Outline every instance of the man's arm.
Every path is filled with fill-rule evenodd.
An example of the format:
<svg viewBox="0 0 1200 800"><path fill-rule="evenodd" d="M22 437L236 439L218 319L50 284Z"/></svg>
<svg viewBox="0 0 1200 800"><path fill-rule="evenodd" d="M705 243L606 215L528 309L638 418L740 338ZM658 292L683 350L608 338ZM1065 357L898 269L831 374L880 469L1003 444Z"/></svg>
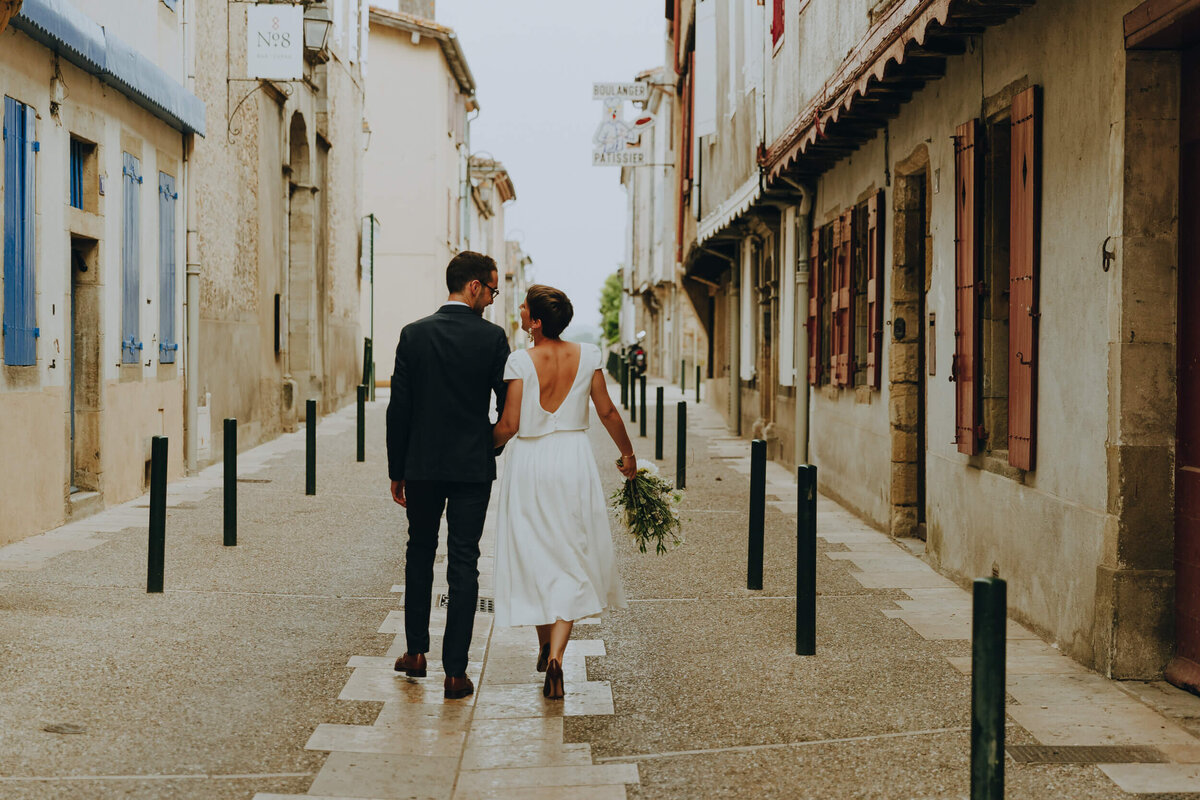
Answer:
<svg viewBox="0 0 1200 800"><path fill-rule="evenodd" d="M389 477L393 483L392 494L398 504L403 494L404 473L411 428L412 404L410 365L411 340L403 330L397 347L391 383L391 396L387 411L387 448ZM401 482L398 493L395 484Z"/></svg>
<svg viewBox="0 0 1200 800"><path fill-rule="evenodd" d="M496 399L496 420L502 419L508 390L504 377L504 372L510 352L507 337L502 330L498 330L497 342L494 349L489 382ZM503 449L503 444L495 448L495 454L499 455Z"/></svg>

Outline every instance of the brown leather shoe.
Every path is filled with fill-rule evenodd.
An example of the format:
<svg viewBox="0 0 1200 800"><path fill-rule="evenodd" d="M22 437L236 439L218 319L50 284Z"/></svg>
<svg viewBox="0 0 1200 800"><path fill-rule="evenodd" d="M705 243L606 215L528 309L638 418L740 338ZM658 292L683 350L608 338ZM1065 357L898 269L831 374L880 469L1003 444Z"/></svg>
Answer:
<svg viewBox="0 0 1200 800"><path fill-rule="evenodd" d="M472 682L466 675L458 677L447 676L445 679L444 690L444 695L446 699L458 699L466 697L474 693L474 687Z"/></svg>
<svg viewBox="0 0 1200 800"><path fill-rule="evenodd" d="M427 667L426 658L423 653L411 654L406 653L396 660L394 668L396 672L403 672L409 677L415 678L426 677L427 673Z"/></svg>

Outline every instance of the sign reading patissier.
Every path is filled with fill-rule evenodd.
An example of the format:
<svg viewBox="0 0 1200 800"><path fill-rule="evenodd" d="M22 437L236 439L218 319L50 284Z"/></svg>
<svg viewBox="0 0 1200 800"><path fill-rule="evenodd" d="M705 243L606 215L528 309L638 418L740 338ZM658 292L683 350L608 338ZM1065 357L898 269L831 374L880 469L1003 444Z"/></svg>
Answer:
<svg viewBox="0 0 1200 800"><path fill-rule="evenodd" d="M631 121L625 118L625 101L644 101L650 98L650 85L642 82L627 83L594 83L593 88L593 99L603 101L602 119L593 136L593 166L638 166L647 164L646 153L641 141L642 132L653 124L654 116L647 111L637 112Z"/></svg>
<svg viewBox="0 0 1200 800"><path fill-rule="evenodd" d="M295 80L303 77L303 10L301 6L277 3L261 3L247 7L247 69L248 77L275 80Z"/></svg>

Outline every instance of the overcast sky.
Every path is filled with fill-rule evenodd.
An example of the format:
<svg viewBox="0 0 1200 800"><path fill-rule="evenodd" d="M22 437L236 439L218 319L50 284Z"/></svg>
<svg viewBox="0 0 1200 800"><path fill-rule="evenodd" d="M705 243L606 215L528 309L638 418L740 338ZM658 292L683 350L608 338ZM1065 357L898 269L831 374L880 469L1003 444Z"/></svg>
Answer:
<svg viewBox="0 0 1200 800"><path fill-rule="evenodd" d="M545 0L437 0L436 20L456 30L476 81L481 112L471 126L471 150L490 154L504 163L514 182L518 199L507 208L508 239L518 239L534 262L534 279L563 289L572 299L577 314L571 330L599 325L599 291L605 277L617 269L624 256L625 194L619 182L619 167L591 167L591 137L601 118L602 104L590 98L593 81L630 81L641 70L661 65L665 57L665 21L663 0L613 0L600 4Z"/></svg>

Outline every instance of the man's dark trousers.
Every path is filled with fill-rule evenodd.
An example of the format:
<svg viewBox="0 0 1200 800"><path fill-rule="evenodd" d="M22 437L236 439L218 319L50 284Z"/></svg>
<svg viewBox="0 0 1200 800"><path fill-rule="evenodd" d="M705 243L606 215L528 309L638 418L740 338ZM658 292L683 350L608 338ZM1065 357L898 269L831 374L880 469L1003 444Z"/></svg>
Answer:
<svg viewBox="0 0 1200 800"><path fill-rule="evenodd" d="M443 645L443 666L447 676L465 676L478 596L478 570L479 546L492 486L491 482L467 482L412 480L405 483L409 527L406 551L405 628L408 654L429 652L429 628L434 563L442 514L445 509L448 533L447 542L448 560L447 577L449 599Z"/></svg>

